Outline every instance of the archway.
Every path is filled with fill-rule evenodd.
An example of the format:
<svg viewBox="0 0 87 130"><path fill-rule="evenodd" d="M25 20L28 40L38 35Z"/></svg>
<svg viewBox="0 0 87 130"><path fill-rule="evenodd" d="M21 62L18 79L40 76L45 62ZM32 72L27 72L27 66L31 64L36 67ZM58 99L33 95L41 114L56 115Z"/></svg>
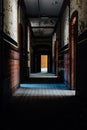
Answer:
<svg viewBox="0 0 87 130"><path fill-rule="evenodd" d="M70 83L71 89L75 89L76 87L76 46L78 34L78 13L76 10L72 15L70 22Z"/></svg>

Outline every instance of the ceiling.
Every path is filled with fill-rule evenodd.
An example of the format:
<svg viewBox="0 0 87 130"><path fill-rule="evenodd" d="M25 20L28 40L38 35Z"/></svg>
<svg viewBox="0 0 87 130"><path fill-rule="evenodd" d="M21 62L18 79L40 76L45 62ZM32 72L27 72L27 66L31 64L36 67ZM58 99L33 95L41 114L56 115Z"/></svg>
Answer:
<svg viewBox="0 0 87 130"><path fill-rule="evenodd" d="M58 18L62 5L64 1L65 0L24 0L27 13L28 18L30 22L31 28L34 36L37 37L47 37L52 36L52 35L54 31L55 26L58 20Z"/></svg>

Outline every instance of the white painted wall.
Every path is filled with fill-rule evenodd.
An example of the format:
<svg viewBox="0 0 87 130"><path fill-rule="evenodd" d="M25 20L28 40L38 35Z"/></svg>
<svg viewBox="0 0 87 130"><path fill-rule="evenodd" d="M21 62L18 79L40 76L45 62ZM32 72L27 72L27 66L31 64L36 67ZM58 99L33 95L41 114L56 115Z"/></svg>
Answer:
<svg viewBox="0 0 87 130"><path fill-rule="evenodd" d="M56 33L54 33L52 39L52 71L54 74L54 46L56 39L57 38Z"/></svg>
<svg viewBox="0 0 87 130"><path fill-rule="evenodd" d="M52 38L52 54L54 57L54 46L56 39L57 35L56 37L56 33L55 32Z"/></svg>
<svg viewBox="0 0 87 130"><path fill-rule="evenodd" d="M62 47L67 44L69 43L69 7L67 6L62 17L61 26L61 39Z"/></svg>
<svg viewBox="0 0 87 130"><path fill-rule="evenodd" d="M4 33L5 33L9 36L14 40L17 42L18 42L18 11L17 13L18 9L18 5L17 4L18 0L3 0L3 4L4 8L3 6L4 12Z"/></svg>

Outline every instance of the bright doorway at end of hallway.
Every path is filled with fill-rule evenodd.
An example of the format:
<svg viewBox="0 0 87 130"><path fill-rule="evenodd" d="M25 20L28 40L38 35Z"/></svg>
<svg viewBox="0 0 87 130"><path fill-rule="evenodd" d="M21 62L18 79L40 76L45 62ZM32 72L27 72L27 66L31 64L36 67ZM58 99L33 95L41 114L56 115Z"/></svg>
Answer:
<svg viewBox="0 0 87 130"><path fill-rule="evenodd" d="M41 72L43 73L47 73L48 71L48 55L41 55Z"/></svg>

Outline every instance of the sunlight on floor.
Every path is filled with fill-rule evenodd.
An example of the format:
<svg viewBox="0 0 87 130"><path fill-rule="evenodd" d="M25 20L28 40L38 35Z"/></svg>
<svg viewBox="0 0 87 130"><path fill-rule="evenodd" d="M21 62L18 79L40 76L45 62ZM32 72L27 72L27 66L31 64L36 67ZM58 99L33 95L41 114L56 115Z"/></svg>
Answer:
<svg viewBox="0 0 87 130"><path fill-rule="evenodd" d="M35 97L57 97L70 96L75 96L75 90L68 90L54 89L40 88L20 88L16 91L15 92L13 95L14 96L22 96Z"/></svg>

